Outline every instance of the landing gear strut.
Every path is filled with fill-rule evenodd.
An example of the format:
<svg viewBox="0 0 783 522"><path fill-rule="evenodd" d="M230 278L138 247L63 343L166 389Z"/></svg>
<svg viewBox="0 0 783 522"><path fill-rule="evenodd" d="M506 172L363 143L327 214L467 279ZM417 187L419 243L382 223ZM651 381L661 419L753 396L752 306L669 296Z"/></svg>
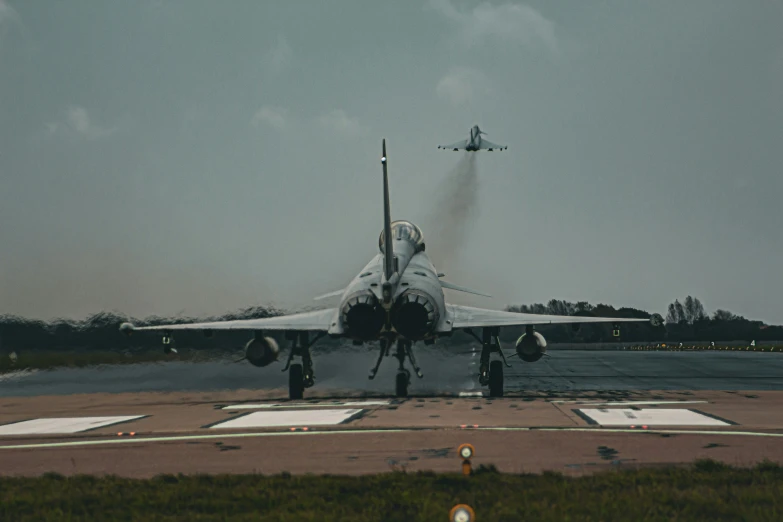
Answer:
<svg viewBox="0 0 783 522"><path fill-rule="evenodd" d="M405 368L405 362L408 358L416 374L419 378L423 378L423 374L417 364L412 349L412 341L398 339L395 356L399 363L398 372L395 379L395 391L397 397L407 397L408 393L408 389L411 379L411 375L409 370ZM369 379L372 380L376 375L384 356L388 356L390 351L391 343L391 339L381 339L380 344L380 352L375 365L370 372Z"/></svg>
<svg viewBox="0 0 783 522"><path fill-rule="evenodd" d="M286 365L282 371L289 371L289 400L299 400L303 398L304 389L314 386L314 375L312 359L310 352L310 347L322 337L326 334L322 332L311 341L309 341L309 334L306 332L287 332L286 336L291 342L291 348ZM292 363L294 357L301 357L301 363Z"/></svg>
<svg viewBox="0 0 783 522"><path fill-rule="evenodd" d="M481 339L470 329L466 329L465 332L472 336L483 345L480 359L479 378L479 382L483 387L488 385L490 397L502 397L504 393L504 383L503 366L510 367L505 358L499 339L499 328L495 327L490 328L486 326L483 330ZM502 360L489 361L492 352L499 354Z"/></svg>

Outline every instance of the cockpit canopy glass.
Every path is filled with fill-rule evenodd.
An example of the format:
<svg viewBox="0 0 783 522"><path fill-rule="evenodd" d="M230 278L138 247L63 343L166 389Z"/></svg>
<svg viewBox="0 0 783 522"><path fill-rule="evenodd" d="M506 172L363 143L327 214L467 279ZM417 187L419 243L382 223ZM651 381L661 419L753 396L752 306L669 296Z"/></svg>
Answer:
<svg viewBox="0 0 783 522"><path fill-rule="evenodd" d="M392 222L391 226L392 230L392 236L393 240L403 240L407 241L414 246L416 252L423 250L424 245L423 234L420 228L414 224L408 221L399 220ZM381 252L384 252L384 234L382 230L379 239L379 248Z"/></svg>

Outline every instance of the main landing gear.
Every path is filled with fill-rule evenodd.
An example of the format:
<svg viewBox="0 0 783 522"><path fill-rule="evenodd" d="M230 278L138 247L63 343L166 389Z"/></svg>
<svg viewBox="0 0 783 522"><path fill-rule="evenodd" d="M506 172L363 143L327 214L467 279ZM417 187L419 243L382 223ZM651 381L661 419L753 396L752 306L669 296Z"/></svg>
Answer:
<svg viewBox="0 0 783 522"><path fill-rule="evenodd" d="M289 400L299 400L303 398L303 393L305 388L311 388L314 384L314 374L310 348L316 342L326 334L323 332L318 335L311 341L309 341L309 334L306 332L288 332L285 337L292 342L291 347L285 368L281 371L289 371ZM292 363L295 356L301 359L301 363Z"/></svg>
<svg viewBox="0 0 783 522"><path fill-rule="evenodd" d="M408 397L408 389L411 379L411 375L409 370L405 368L405 362L406 358L409 360L418 378L423 378L423 374L417 364L412 349L412 341L398 339L395 356L399 362L398 372L395 379L395 392L397 397ZM370 372L369 379L372 380L376 375L384 356L388 356L389 354L392 341L388 339L380 339L380 353L375 365Z"/></svg>
<svg viewBox="0 0 783 522"><path fill-rule="evenodd" d="M469 328L464 331L473 337L482 344L482 350L480 358L479 379L479 383L483 386L488 386L490 397L502 397L504 393L504 381L503 366L511 367L506 360L499 339L499 328L495 327L484 327L481 339ZM491 353L498 353L502 360L498 360L490 361Z"/></svg>

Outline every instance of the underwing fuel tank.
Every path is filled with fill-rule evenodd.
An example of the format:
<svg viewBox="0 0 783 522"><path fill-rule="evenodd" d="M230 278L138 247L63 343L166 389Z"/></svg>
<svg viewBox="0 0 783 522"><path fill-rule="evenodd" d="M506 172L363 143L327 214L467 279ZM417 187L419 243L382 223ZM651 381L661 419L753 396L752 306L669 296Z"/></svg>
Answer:
<svg viewBox="0 0 783 522"><path fill-rule="evenodd" d="M546 341L543 335L534 331L528 331L516 341L516 352L520 359L526 362L537 362L546 352Z"/></svg>
<svg viewBox="0 0 783 522"><path fill-rule="evenodd" d="M260 367L266 367L278 359L279 349L277 342L271 337L256 337L248 342L245 347L246 359L255 366Z"/></svg>

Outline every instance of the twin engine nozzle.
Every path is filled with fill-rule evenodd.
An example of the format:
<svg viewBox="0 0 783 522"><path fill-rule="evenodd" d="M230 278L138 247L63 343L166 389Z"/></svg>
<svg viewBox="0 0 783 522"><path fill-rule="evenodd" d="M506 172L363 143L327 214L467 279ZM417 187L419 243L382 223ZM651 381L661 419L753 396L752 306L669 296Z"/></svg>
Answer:
<svg viewBox="0 0 783 522"><path fill-rule="evenodd" d="M433 299L423 291L415 289L411 289L398 296L390 310L390 321L399 334L408 339L413 340L422 339L434 330L439 318L439 311ZM375 340L386 322L386 311L373 293L368 291L360 291L348 297L341 311L341 318L350 336L365 341Z"/></svg>

